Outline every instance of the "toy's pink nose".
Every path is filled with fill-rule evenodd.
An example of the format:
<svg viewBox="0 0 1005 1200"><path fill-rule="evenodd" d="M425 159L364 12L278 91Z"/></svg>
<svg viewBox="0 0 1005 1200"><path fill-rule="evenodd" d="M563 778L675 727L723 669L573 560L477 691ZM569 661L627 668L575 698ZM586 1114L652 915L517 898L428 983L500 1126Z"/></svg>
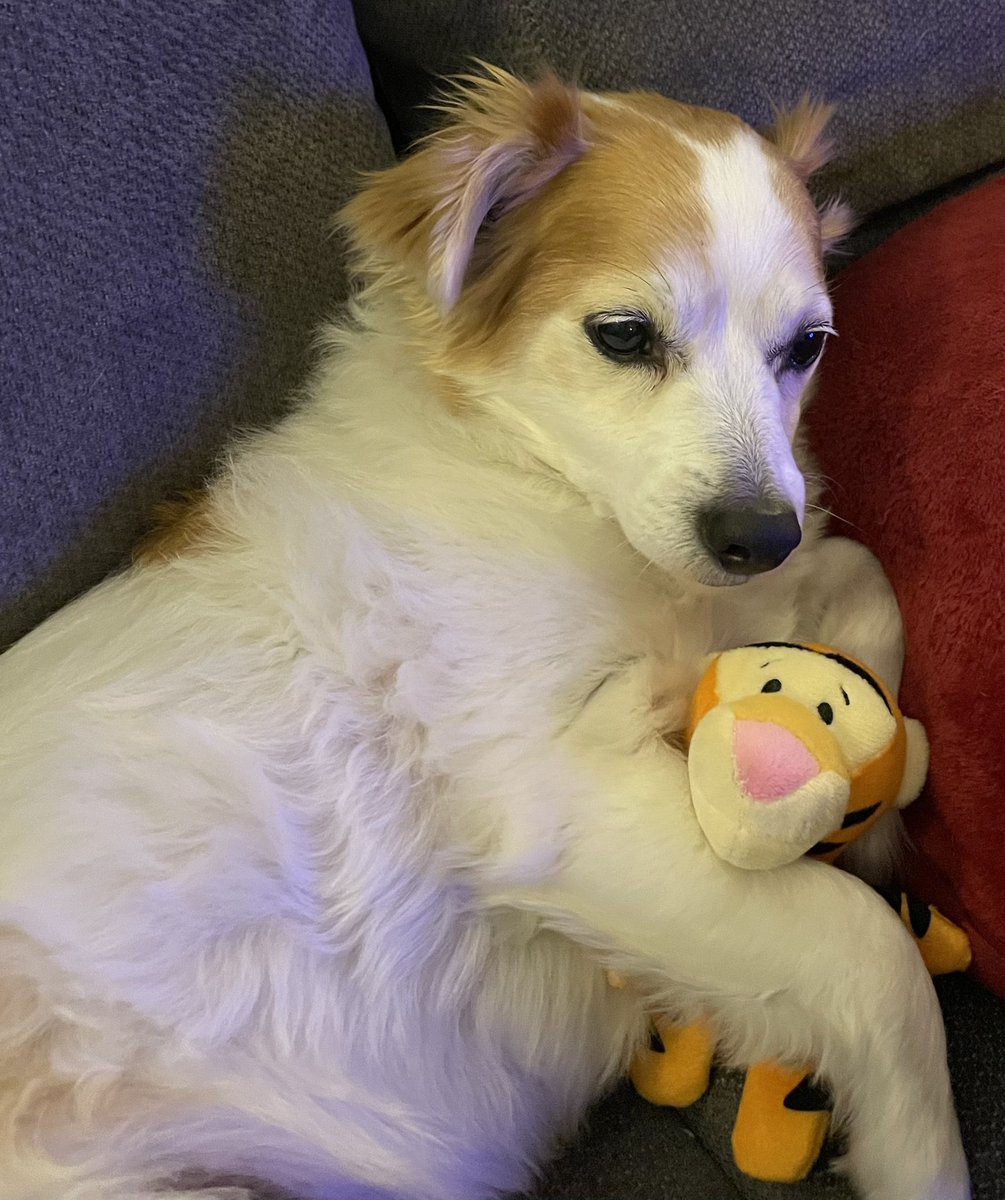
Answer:
<svg viewBox="0 0 1005 1200"><path fill-rule="evenodd" d="M817 760L797 737L786 729L774 723L751 720L737 720L734 726L733 747L738 779L745 792L756 801L769 802L790 794L818 774L820 770Z"/></svg>

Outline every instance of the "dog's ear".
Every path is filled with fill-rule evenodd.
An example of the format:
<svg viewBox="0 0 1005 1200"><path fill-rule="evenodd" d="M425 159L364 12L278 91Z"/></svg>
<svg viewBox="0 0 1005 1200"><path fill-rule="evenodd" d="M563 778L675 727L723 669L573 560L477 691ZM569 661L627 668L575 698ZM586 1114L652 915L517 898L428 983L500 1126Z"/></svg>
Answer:
<svg viewBox="0 0 1005 1200"><path fill-rule="evenodd" d="M804 96L794 107L787 109L775 109L774 123L765 135L784 155L804 183L834 156L835 145L828 132L828 127L835 110L834 106ZM822 245L824 253L828 252L853 228L855 221L851 208L839 199L832 199L819 206Z"/></svg>
<svg viewBox="0 0 1005 1200"><path fill-rule="evenodd" d="M549 75L534 83L526 83L499 69L485 66L482 74L461 77L438 108L446 117L446 127L432 134L398 166L370 175L367 187L343 210L342 218L363 272L371 274L404 269L419 281L441 313L450 310L463 286L477 235L485 223L527 200L586 149L586 136L578 92Z"/></svg>

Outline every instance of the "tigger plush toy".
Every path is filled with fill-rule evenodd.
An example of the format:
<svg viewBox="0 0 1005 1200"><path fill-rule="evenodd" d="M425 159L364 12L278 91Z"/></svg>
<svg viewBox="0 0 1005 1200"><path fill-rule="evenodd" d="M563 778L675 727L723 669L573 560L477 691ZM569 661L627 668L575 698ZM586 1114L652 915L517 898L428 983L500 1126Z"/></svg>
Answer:
<svg viewBox="0 0 1005 1200"><path fill-rule="evenodd" d="M713 657L694 697L687 733L688 761L694 811L711 847L725 860L746 870L778 867L804 854L833 863L845 846L870 828L888 808L905 806L920 793L928 768L928 742L920 722L904 717L890 689L863 664L827 646L770 642L730 650ZM787 1183L805 1177L817 1159L830 1125L826 1096L813 1082L813 1067L790 1068L762 1062L748 1069L732 1139L735 1162L748 1176ZM707 1089L715 1047L712 1031L704 1022L682 1026L660 1017L654 1021L651 1044L636 1057L630 1073L638 1092L654 1103L683 1107L695 1102ZM936 911L897 894L892 897L932 973L966 969L971 957L966 935Z"/></svg>

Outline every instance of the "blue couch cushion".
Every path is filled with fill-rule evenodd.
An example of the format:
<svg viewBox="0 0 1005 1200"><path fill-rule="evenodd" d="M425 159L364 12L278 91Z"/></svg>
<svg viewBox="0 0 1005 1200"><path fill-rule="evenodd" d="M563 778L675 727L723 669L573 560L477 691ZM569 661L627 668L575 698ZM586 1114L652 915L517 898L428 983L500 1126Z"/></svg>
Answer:
<svg viewBox="0 0 1005 1200"><path fill-rule="evenodd" d="M0 162L3 202L0 212L0 366L2 370L0 489L0 648L117 564L142 529L157 498L197 483L233 426L270 420L305 369L312 328L346 291L339 244L330 234L330 218L354 187L358 171L390 162L391 149L347 0L212 0L114 0L92 5L63 0L17 0L2 4Z"/></svg>

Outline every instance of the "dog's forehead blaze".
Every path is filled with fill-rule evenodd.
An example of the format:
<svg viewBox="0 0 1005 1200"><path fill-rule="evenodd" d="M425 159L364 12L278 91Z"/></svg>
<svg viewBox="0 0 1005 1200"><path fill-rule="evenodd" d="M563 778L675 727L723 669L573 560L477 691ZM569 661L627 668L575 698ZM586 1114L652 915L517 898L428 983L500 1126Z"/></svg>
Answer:
<svg viewBox="0 0 1005 1200"><path fill-rule="evenodd" d="M812 246L821 246L821 222L819 213L806 186L793 170L787 159L772 143L762 140L763 149L769 160L772 184L782 206L788 214L794 225L801 228Z"/></svg>
<svg viewBox="0 0 1005 1200"><path fill-rule="evenodd" d="M703 150L723 149L745 127L739 118L727 113L689 106L648 92L582 96L591 147L574 166L556 178L548 194L539 197L543 267L553 276L555 293L566 297L592 275L619 273L626 279L659 280L665 261L684 250L689 260L701 259L710 239L711 214L702 194Z"/></svg>
<svg viewBox="0 0 1005 1200"><path fill-rule="evenodd" d="M709 163L721 166L730 194L742 193L750 180L736 177L736 170L747 173L750 162L763 161L764 191L749 197L755 209L749 215L754 222L764 219L764 209L777 206L778 221L808 247L819 246L819 219L809 194L782 152L733 114L684 104L650 92L586 95L581 99L588 124L590 149L569 169L555 179L549 192L537 201L548 216L544 229L556 263L575 263L582 278L582 265L602 265L651 277L665 258L685 249L688 261L714 270L706 255L719 209L708 189ZM747 151L746 159L736 154L737 147Z"/></svg>
<svg viewBox="0 0 1005 1200"><path fill-rule="evenodd" d="M588 149L550 181L548 185L500 223L494 239L487 239L484 260L478 261L450 323L452 333L437 355L439 368L476 368L522 344L525 330L556 310L570 309L607 290L612 281L664 290L676 259L689 275L711 278L717 268L710 254L715 239L714 214L704 187L709 160L730 160L731 148L740 142L755 156L763 154L769 202L777 201L779 224L792 227L809 248L819 243L816 212L804 187L779 151L733 114L683 104L652 93L580 94Z"/></svg>

